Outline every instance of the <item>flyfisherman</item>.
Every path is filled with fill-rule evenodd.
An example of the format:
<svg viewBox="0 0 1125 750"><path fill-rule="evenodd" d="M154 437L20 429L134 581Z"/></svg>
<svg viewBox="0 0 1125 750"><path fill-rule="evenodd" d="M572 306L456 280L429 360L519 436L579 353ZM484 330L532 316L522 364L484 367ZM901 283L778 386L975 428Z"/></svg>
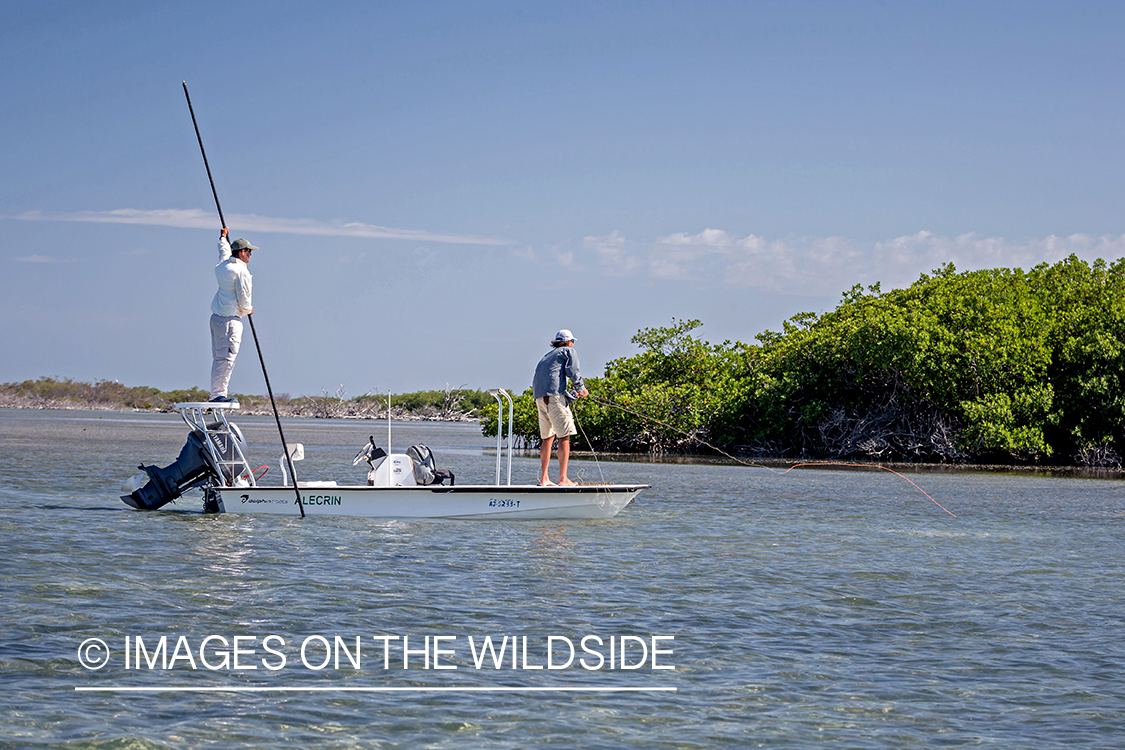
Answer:
<svg viewBox="0 0 1125 750"><path fill-rule="evenodd" d="M552 343L552 349L542 357L536 368L533 381L533 396L537 406L540 431L542 440L540 449L541 467L539 486L555 485L549 478L548 469L553 441L558 437L559 486L571 486L577 484L568 478L567 473L570 445L570 436L578 434L569 404L577 399L589 395L580 374L578 358L573 348L576 340L568 329L558 331ZM568 378L571 388L568 392Z"/></svg>
<svg viewBox="0 0 1125 750"><path fill-rule="evenodd" d="M210 402L230 402L227 391L230 378L240 346L243 329L241 316L252 314L251 291L252 278L247 265L253 251L260 249L244 239L237 239L232 243L228 242L229 228L223 226L218 245L220 262L214 267L219 286L212 303L212 315L210 320L213 360L211 375Z"/></svg>

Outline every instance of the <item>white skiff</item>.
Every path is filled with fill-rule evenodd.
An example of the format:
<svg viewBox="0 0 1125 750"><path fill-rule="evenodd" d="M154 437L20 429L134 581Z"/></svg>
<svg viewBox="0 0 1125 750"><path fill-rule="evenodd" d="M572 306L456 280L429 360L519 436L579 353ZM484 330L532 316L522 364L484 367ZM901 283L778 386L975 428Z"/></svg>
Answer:
<svg viewBox="0 0 1125 750"><path fill-rule="evenodd" d="M374 486L339 486L329 483L302 483L298 487L306 515L406 518L523 519L582 519L611 518L621 511L646 485L583 485L575 487L512 485L499 486L485 485L382 487ZM212 490L218 499L218 512L299 515L295 489L290 486L220 487Z"/></svg>
<svg viewBox="0 0 1125 750"><path fill-rule="evenodd" d="M571 486L511 485L511 438L508 443L508 484L500 484L500 446L498 437L496 485L444 485L425 467L428 459L413 452L387 455L372 443L353 459L353 465L366 460L371 467L367 485L339 485L334 482L298 482L294 489L282 464L283 485L271 486L258 485L243 452L244 440L237 426L227 420L227 412L240 408L237 403L192 402L174 405L191 430L177 460L167 467L141 466L143 473L125 482L121 500L131 507L153 511L180 497L188 489L201 488L206 512L252 514L341 516L391 518L523 519L601 519L614 517L650 484L595 484ZM303 457L303 446L295 445L288 449L292 461ZM503 424L502 404L499 423Z"/></svg>

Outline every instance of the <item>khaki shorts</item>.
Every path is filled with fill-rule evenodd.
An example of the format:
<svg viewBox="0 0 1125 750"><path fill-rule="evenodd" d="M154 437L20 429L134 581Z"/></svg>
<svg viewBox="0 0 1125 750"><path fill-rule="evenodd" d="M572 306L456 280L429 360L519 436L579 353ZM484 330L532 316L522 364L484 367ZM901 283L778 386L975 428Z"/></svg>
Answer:
<svg viewBox="0 0 1125 750"><path fill-rule="evenodd" d="M566 404L566 398L562 395L555 395L535 399L538 410L538 415L541 438L558 437L562 438L576 435L577 431L571 410ZM549 404L545 403L549 398Z"/></svg>

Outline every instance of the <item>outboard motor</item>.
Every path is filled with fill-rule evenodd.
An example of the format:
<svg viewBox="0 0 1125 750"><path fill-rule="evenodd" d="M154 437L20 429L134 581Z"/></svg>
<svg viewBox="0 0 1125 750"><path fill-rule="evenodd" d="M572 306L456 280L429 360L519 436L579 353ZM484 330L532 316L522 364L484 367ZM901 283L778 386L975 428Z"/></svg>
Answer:
<svg viewBox="0 0 1125 750"><path fill-rule="evenodd" d="M201 436L196 430L189 434L188 439L175 462L166 467L140 465L139 468L146 473L128 482L122 490L127 490L138 480L143 480L146 474L149 480L147 484L126 495L121 495L121 500L131 507L147 510L155 510L180 497L184 491L204 483L215 474Z"/></svg>
<svg viewBox="0 0 1125 750"><path fill-rule="evenodd" d="M245 441L237 425L223 421L206 425L206 433L198 428L192 430L176 461L165 467L139 465L144 473L128 480L122 488L122 501L135 509L155 510L180 497L184 491L214 480L225 486L238 486L247 482L250 475L243 456ZM212 444L209 451L207 441Z"/></svg>
<svg viewBox="0 0 1125 750"><path fill-rule="evenodd" d="M254 486L255 479L246 462L245 453L246 442L239 428L227 420L226 411L240 408L238 402L204 402L177 403L174 407L190 429L187 440L175 462L165 467L139 465L143 472L126 481L121 490L121 500L131 507L144 510L155 510L180 497L186 490L203 485L233 487ZM204 510L213 510L214 493L205 492Z"/></svg>

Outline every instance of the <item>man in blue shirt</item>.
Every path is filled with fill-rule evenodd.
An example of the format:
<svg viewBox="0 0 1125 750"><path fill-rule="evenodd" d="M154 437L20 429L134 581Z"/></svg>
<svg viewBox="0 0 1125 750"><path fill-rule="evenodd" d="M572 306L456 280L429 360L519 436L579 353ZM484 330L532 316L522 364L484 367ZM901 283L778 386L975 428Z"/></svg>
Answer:
<svg viewBox="0 0 1125 750"><path fill-rule="evenodd" d="M540 431L542 441L540 450L541 466L539 486L555 485L549 479L548 468L552 446L558 436L559 486L572 486L578 484L568 479L567 472L571 436L577 434L573 417L569 407L569 403L588 394L581 377L577 355L573 348L576 340L568 329L563 329L556 334L551 351L544 355L537 365L533 381L533 396L537 406ZM572 390L567 389L569 379Z"/></svg>

